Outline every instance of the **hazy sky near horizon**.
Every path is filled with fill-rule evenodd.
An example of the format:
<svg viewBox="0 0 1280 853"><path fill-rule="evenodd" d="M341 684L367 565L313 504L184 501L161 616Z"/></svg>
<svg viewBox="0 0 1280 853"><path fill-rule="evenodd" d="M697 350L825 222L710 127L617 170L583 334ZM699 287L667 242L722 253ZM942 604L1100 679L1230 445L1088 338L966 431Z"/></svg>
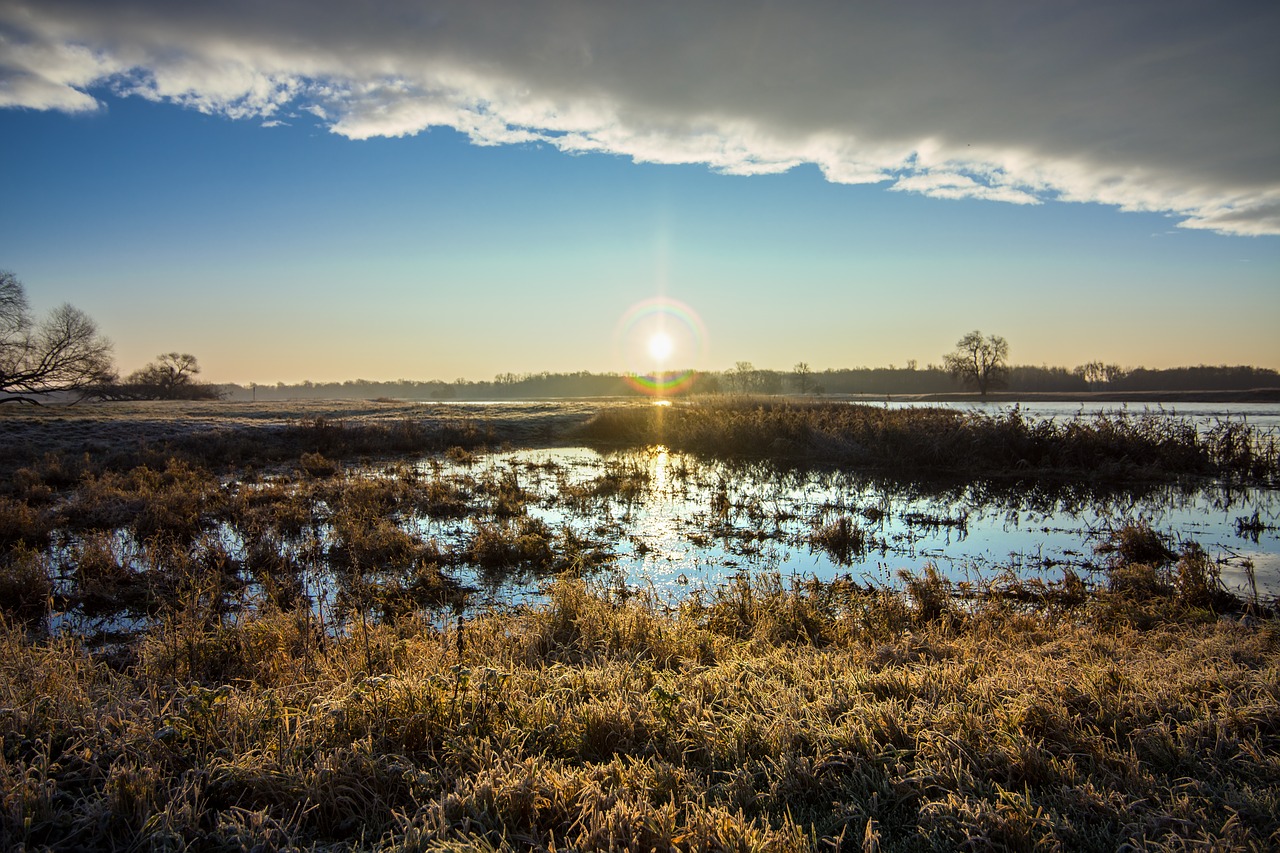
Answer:
<svg viewBox="0 0 1280 853"><path fill-rule="evenodd" d="M1272 2L805 2L351 2L0 0L0 268L16 273L39 311L68 301L92 315L114 342L123 374L171 349L196 353L210 381L490 378L498 372L648 370L659 361L622 345L641 303L664 296L684 306L658 314L675 333L668 366L724 369L742 360L777 369L937 362L971 328L1007 337L1013 362L1071 366L1096 359L1131 366L1245 363L1280 369L1280 58L1280 4Z"/></svg>

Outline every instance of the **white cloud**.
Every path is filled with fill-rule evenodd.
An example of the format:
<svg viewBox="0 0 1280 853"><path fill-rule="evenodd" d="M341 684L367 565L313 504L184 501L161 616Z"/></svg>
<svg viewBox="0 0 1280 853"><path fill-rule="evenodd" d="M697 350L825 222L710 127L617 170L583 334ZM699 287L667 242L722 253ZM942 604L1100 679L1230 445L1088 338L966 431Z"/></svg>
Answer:
<svg viewBox="0 0 1280 853"><path fill-rule="evenodd" d="M12 39L0 28L0 107L28 107L76 112L96 111L100 105L95 98L83 91L90 84L119 71L120 67L80 45L51 42L28 42Z"/></svg>
<svg viewBox="0 0 1280 853"><path fill-rule="evenodd" d="M979 198L1020 204L1075 200L1173 214L1186 226L1232 234L1280 234L1280 63L1270 42L1280 27L1280 5L1269 3L1148 0L1037 4L1016 0L834 3L812 0L781 4L721 0L619 4L574 0L527 0L521 3L312 0L226 0L218 4L176 4L165 0L0 0L0 106L77 111L99 108L94 92L104 89L269 124L286 114L309 114L349 139L411 135L436 126L455 128L480 146L542 141L567 152L608 152L651 163L700 163L729 174L766 174L813 162L834 183L871 183L942 198Z"/></svg>

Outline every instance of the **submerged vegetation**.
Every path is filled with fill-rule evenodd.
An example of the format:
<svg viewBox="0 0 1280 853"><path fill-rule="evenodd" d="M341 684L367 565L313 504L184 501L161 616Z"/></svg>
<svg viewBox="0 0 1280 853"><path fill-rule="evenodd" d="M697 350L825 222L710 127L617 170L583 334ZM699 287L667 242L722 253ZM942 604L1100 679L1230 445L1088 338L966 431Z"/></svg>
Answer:
<svg viewBox="0 0 1280 853"><path fill-rule="evenodd" d="M1046 426L1017 415L982 419L939 410L746 403L618 408L531 424L461 419L308 420L199 430L59 450L42 440L9 442L0 463L0 846L9 849L676 849L680 850L1274 848L1280 840L1280 639L1272 601L1227 590L1216 558L1139 522L1118 523L1096 546L1097 573L1083 578L1071 564L1032 578L1009 567L981 581L952 579L931 562L888 579L785 579L743 556L750 570L672 598L612 572L629 518L644 516L644 500L682 494L698 504L681 537L725 542L726 553L751 555L767 542L824 554L840 567L887 548L885 518L897 513L908 530L968 531L965 510L839 499L808 504L783 499L809 482L784 475L795 464L946 473L972 490L1000 490L999 473L1013 469L1033 505L1044 482L1067 492L1186 474L1275 484L1276 446L1231 423L1211 431L1111 416ZM484 450L504 441L556 443L581 426L592 441L779 463L775 490L747 489L727 466L698 470L692 456L643 465L644 453L611 455L582 477L550 459L487 465ZM542 585L540 601L521 607L475 608L473 588L515 576ZM1256 512L1236 525L1255 536L1272 529Z"/></svg>

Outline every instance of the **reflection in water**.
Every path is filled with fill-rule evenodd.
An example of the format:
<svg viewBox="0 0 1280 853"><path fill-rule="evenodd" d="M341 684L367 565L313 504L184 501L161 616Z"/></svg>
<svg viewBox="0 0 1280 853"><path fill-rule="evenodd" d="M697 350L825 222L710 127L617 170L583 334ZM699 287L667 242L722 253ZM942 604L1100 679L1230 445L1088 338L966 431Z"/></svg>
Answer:
<svg viewBox="0 0 1280 853"><path fill-rule="evenodd" d="M203 527L192 540L140 539L127 529L69 532L51 546L48 558L58 569L54 596L71 604L54 615L53 624L86 634L132 633L154 624L155 613L199 598L211 618L244 619L263 606L289 611L307 607L323 629L343 630L354 609L379 609L385 614L453 602L458 591L441 579L440 571L474 589L470 605L484 607L537 601L549 574L564 570L589 572L609 583L650 590L658 600L678 601L697 589L717 587L738 575L768 572L799 579L849 577L863 584L897 585L901 569L919 573L929 564L954 581L979 581L1012 572L1022 579L1061 580L1065 568L1098 584L1105 561L1094 549L1125 524L1144 524L1162 535L1174 552L1195 541L1218 561L1227 588L1280 597L1280 491L1217 483L1163 484L1104 491L1081 483L891 479L847 470L783 468L770 463L707 461L660 446L607 454L584 448L448 454L315 480L281 478L226 484L251 508L256 494L268 501L255 512L230 513Z"/></svg>
<svg viewBox="0 0 1280 853"><path fill-rule="evenodd" d="M1088 578L1103 565L1093 548L1113 529L1140 521L1168 537L1175 549L1194 540L1222 562L1222 577L1230 588L1247 589L1246 561L1251 562L1260 593L1280 595L1280 494L1275 490L1202 483L1149 485L1120 491L1101 491L1081 483L982 481L931 482L894 480L846 471L780 468L766 462L733 463L703 460L660 447L605 455L583 448L509 452L490 456L484 464L516 475L538 498L529 512L554 527L611 540L618 581L680 598L688 586L715 586L738 572L767 571L826 580L846 573L869 583L893 583L898 569L918 571L931 562L955 581L988 577L1011 568L1024 575L1058 579L1066 565ZM480 583L489 595L519 600L531 593L527 577L495 584L468 573L467 580ZM831 549L815 531L839 526L860 541L856 549ZM1258 525L1241 529L1237 522L1256 515ZM566 498L588 493L588 501Z"/></svg>

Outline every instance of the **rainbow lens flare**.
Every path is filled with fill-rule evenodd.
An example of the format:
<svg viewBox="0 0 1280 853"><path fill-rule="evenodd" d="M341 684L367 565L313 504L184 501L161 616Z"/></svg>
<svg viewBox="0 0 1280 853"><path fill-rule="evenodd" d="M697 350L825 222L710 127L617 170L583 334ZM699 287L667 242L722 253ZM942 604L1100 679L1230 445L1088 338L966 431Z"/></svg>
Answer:
<svg viewBox="0 0 1280 853"><path fill-rule="evenodd" d="M665 297L656 297L636 303L621 316L615 331L615 341L620 361L626 366L627 380L637 390L656 396L678 394L689 389L698 373L689 364L702 362L706 353L706 329L697 313L685 303ZM675 370L668 362L684 365Z"/></svg>

